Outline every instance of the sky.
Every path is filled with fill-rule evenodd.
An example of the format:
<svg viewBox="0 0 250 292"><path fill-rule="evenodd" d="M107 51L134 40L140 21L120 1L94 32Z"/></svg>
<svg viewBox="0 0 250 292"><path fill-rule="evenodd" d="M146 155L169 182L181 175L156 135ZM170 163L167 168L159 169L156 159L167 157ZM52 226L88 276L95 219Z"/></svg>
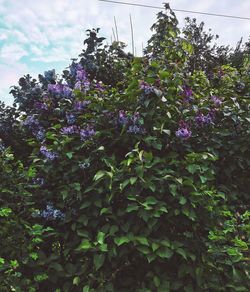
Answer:
<svg viewBox="0 0 250 292"><path fill-rule="evenodd" d="M156 14L161 10L107 3L96 0L12 0L0 0L0 100L11 106L13 99L9 94L10 86L18 85L18 79L27 73L36 78L38 74L54 68L59 75L69 64L71 58L78 56L82 49L86 29L101 27L100 35L105 37L110 44L115 16L118 28L119 40L128 44L127 50L131 52L131 38L129 18L130 13L133 23L137 54L141 55L142 42L145 46L151 34L150 28L156 19ZM195 17L199 22L204 21L207 29L211 27L213 34L219 34L220 38L218 42L225 45L235 46L241 37L247 42L250 34L250 20L241 20L176 12L177 17L180 23L180 27L184 25L184 17ZM167 0L172 8L249 17L250 7L250 0ZM163 6L164 0L125 0L129 2L158 6Z"/></svg>

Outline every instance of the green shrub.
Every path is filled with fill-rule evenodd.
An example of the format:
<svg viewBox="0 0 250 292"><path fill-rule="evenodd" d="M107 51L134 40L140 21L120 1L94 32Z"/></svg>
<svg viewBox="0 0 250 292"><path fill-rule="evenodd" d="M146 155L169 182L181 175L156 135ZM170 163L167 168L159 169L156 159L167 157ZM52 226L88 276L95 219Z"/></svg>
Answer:
<svg viewBox="0 0 250 292"><path fill-rule="evenodd" d="M81 63L73 62L63 75L67 84L57 80L51 70L39 78L40 94L35 100L21 99L19 93L25 89L16 88L16 102L27 106L27 111L20 116L20 127L28 137L27 142L33 151L24 163L16 161L9 150L2 150L1 159L1 195L3 206L0 210L2 220L0 266L1 291L222 291L246 291L249 278L247 267L249 260L249 212L247 208L250 157L249 152L249 63L245 62L240 72L228 64L219 68L215 67L212 78L207 72L199 70L190 71L189 60L193 53L193 48L186 39L181 37L174 14L166 7L171 14L160 13L144 57L136 58L122 54L122 48L117 44L120 54L112 54L108 48L101 49L95 30L91 36L95 41L87 41L93 48L85 50ZM119 77L112 83L100 66L100 60L111 60L114 55L118 62L110 62L111 72L121 71ZM87 68L94 68L89 75Z"/></svg>

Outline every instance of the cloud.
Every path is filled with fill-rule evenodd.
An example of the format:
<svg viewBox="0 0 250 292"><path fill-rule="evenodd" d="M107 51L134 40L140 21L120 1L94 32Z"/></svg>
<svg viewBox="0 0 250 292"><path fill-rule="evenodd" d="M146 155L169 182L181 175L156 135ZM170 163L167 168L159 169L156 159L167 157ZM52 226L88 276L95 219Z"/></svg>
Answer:
<svg viewBox="0 0 250 292"><path fill-rule="evenodd" d="M20 45L12 44L7 44L3 46L0 51L1 61L7 63L12 63L20 60L22 57L27 55L28 54L26 50L22 47Z"/></svg>
<svg viewBox="0 0 250 292"><path fill-rule="evenodd" d="M23 1L11 0L0 0L0 75L6 74L0 85L0 91L7 91L6 87L16 82L22 74L30 72L32 76L41 69L54 64L57 70L63 64L68 65L70 58L75 57L81 52L85 29L96 27L101 27L101 35L105 36L109 43L112 33L112 26L114 29L114 15L117 22L120 40L128 44L128 50L131 50L131 36L129 18L129 14L132 15L136 46L138 54L141 54L142 42L144 47L151 34L150 27L155 22L156 14L161 10L99 2L95 0L45 0L41 1L27 0ZM212 32L220 35L220 43L235 45L242 35L247 40L250 29L250 22L209 16L201 16L194 14L176 12L182 27L186 16L195 17L200 21L204 21L207 28L212 27ZM248 16L250 5L250 0L241 0L240 4L234 0L205 0L201 1L181 0L167 0L173 8L224 14ZM143 4L162 6L163 0L143 0ZM8 69L7 63L12 67ZM11 79L7 83L7 78ZM137 1L127 0L131 2Z"/></svg>

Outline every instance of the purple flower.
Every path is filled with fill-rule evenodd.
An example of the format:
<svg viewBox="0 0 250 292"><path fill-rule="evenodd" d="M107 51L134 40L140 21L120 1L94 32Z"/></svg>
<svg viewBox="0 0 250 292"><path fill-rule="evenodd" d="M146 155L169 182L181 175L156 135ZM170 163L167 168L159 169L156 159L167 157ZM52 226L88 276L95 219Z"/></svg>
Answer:
<svg viewBox="0 0 250 292"><path fill-rule="evenodd" d="M81 129L80 132L80 137L82 141L85 141L91 139L91 137L95 135L95 131L92 126L88 125L85 129Z"/></svg>
<svg viewBox="0 0 250 292"><path fill-rule="evenodd" d="M34 105L34 107L38 110L44 110L44 111L48 110L48 105L43 102L37 101L36 101Z"/></svg>
<svg viewBox="0 0 250 292"><path fill-rule="evenodd" d="M141 126L137 125L133 125L129 126L129 127L127 131L129 133L138 134L142 134L146 132L144 130Z"/></svg>
<svg viewBox="0 0 250 292"><path fill-rule="evenodd" d="M212 96L210 97L216 107L217 107L221 106L222 102L220 98L216 96Z"/></svg>
<svg viewBox="0 0 250 292"><path fill-rule="evenodd" d="M192 132L186 128L179 128L176 132L176 136L179 138L186 139L190 138L192 134Z"/></svg>
<svg viewBox="0 0 250 292"><path fill-rule="evenodd" d="M50 82L56 79L55 69L53 69L51 70L45 71L44 73L44 77L46 80L46 81Z"/></svg>
<svg viewBox="0 0 250 292"><path fill-rule="evenodd" d="M100 91L104 91L105 90L104 86L100 83L97 83L95 87L96 89Z"/></svg>
<svg viewBox="0 0 250 292"><path fill-rule="evenodd" d="M85 81L87 79L87 75L86 71L82 69L78 69L76 72L76 80L79 81Z"/></svg>
<svg viewBox="0 0 250 292"><path fill-rule="evenodd" d="M121 125L127 125L129 121L129 119L125 111L124 110L120 110L118 114L118 123Z"/></svg>
<svg viewBox="0 0 250 292"><path fill-rule="evenodd" d="M195 118L196 125L200 127L211 124L212 122L213 124L214 117L214 113L211 109L207 115L205 115L202 113L198 113Z"/></svg>
<svg viewBox="0 0 250 292"><path fill-rule="evenodd" d="M74 125L70 125L72 126L67 126L62 128L60 132L65 135L70 135L74 134L79 133L79 129L78 126Z"/></svg>
<svg viewBox="0 0 250 292"><path fill-rule="evenodd" d="M45 136L45 132L44 128L40 127L39 128L36 132L34 129L33 134L36 136L37 140L42 141L44 140Z"/></svg>
<svg viewBox="0 0 250 292"><path fill-rule="evenodd" d="M82 65L78 63L72 62L73 63L69 66L70 72L70 74L74 77L76 76L76 72L79 70L82 70L83 69Z"/></svg>
<svg viewBox="0 0 250 292"><path fill-rule="evenodd" d="M38 212L38 216L39 216L47 220L54 220L58 219L63 220L65 218L65 214L61 211L58 209L54 208L54 206L50 203L48 203L45 209L41 211Z"/></svg>
<svg viewBox="0 0 250 292"><path fill-rule="evenodd" d="M189 129L189 128L188 124L183 121L180 121L178 130L176 131L176 135L177 137L185 140L191 137L192 133Z"/></svg>
<svg viewBox="0 0 250 292"><path fill-rule="evenodd" d="M184 98L184 102L188 102L187 103L191 101L192 100L193 92L191 88L185 85L185 86L182 87L182 95Z"/></svg>
<svg viewBox="0 0 250 292"><path fill-rule="evenodd" d="M70 113L66 113L66 119L68 124L71 125L75 123L76 122L76 118L74 114Z"/></svg>
<svg viewBox="0 0 250 292"><path fill-rule="evenodd" d="M80 163L79 166L81 169L86 169L90 167L90 163L88 162L83 162L85 163Z"/></svg>
<svg viewBox="0 0 250 292"><path fill-rule="evenodd" d="M74 104L74 110L78 111L79 112L85 109L90 103L90 101L76 101Z"/></svg>
<svg viewBox="0 0 250 292"><path fill-rule="evenodd" d="M68 85L64 84L48 84L48 88L47 88L50 93L56 96L68 98L71 97L72 93L72 90Z"/></svg>
<svg viewBox="0 0 250 292"><path fill-rule="evenodd" d="M152 93L154 93L154 87L150 85L144 81L140 81L139 85L140 89L144 91L146 95L148 95Z"/></svg>
<svg viewBox="0 0 250 292"><path fill-rule="evenodd" d="M33 116L27 116L25 120L23 121L23 125L28 127L31 128L38 127L39 125L39 121Z"/></svg>
<svg viewBox="0 0 250 292"><path fill-rule="evenodd" d="M56 159L57 157L58 159L58 154L56 152L49 150L48 149L46 146L41 146L40 149L40 151L47 159L52 161Z"/></svg>
<svg viewBox="0 0 250 292"><path fill-rule="evenodd" d="M33 178L32 182L35 184L40 185L41 186L45 184L45 182L44 178Z"/></svg>

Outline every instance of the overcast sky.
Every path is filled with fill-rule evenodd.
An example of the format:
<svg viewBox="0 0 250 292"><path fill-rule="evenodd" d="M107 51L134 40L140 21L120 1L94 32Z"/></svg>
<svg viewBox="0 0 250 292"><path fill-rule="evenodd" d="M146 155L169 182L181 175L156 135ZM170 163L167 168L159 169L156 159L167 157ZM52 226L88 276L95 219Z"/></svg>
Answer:
<svg viewBox="0 0 250 292"><path fill-rule="evenodd" d="M82 42L85 37L85 29L101 27L101 35L106 37L110 43L114 23L114 16L116 17L120 40L128 44L128 51L131 47L130 40L131 36L129 22L129 14L131 13L134 27L136 48L139 55L143 42L145 45L151 33L150 28L156 18L157 9L153 9L100 2L95 0L0 0L0 100L10 105L14 99L8 94L10 85L15 85L21 76L29 73L34 77L47 70L55 68L58 73L69 64L70 58L77 57L82 48ZM199 21L204 21L207 28L211 28L214 33L220 35L219 43L234 46L242 36L246 42L250 33L250 20L240 20L176 12L181 27L186 16L195 17ZM241 16L250 18L250 0L172 0L168 0L172 8ZM127 0L124 2L131 2L150 5L163 6L163 0Z"/></svg>

